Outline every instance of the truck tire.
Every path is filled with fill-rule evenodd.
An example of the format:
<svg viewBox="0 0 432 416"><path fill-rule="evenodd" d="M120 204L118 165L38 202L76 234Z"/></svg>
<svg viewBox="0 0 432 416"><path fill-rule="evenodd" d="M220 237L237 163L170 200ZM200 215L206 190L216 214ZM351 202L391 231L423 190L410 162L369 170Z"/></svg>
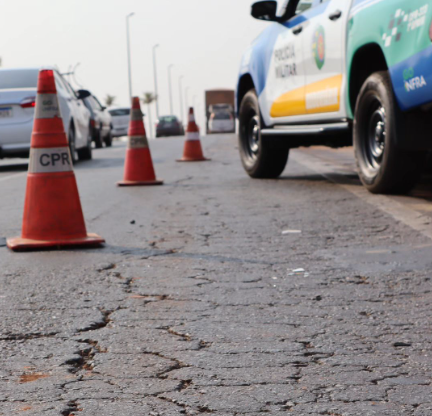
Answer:
<svg viewBox="0 0 432 416"><path fill-rule="evenodd" d="M80 161L91 160L92 158L92 139L90 134L89 134L86 147L82 148L77 150L78 156Z"/></svg>
<svg viewBox="0 0 432 416"><path fill-rule="evenodd" d="M108 136L107 134L107 136L104 140L106 147L111 147L112 145L113 138L112 137L112 133L110 129Z"/></svg>
<svg viewBox="0 0 432 416"><path fill-rule="evenodd" d="M78 161L78 157L76 149L75 138L75 131L73 125L71 124L69 128L68 135L68 140L71 158L72 163L74 164Z"/></svg>
<svg viewBox="0 0 432 416"><path fill-rule="evenodd" d="M405 115L400 111L395 98L390 77L387 71L373 73L364 83L358 97L355 112L353 137L356 162L359 176L363 184L371 193L396 194L406 193L413 188L420 176L424 163L426 152L420 151L406 151L397 147L397 135L404 133L404 121Z"/></svg>
<svg viewBox="0 0 432 416"><path fill-rule="evenodd" d="M103 143L101 131L102 131L101 125L99 128L96 128L96 127L92 129L93 131L93 139L95 143L95 147L98 148L98 149L103 147Z"/></svg>
<svg viewBox="0 0 432 416"><path fill-rule="evenodd" d="M255 89L248 92L244 97L241 103L239 113L239 148L241 160L244 168L250 177L255 178L275 178L279 177L285 168L288 160L289 148L276 148L271 146L268 142L263 140L260 133L263 122L260 113L258 98Z"/></svg>

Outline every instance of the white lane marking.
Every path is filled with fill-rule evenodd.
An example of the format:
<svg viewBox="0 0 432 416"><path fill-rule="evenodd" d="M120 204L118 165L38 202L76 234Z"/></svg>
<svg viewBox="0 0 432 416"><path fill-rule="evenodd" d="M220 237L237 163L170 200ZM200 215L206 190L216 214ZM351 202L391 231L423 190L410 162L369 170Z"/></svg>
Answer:
<svg viewBox="0 0 432 416"><path fill-rule="evenodd" d="M366 254L390 254L393 252L390 250L374 250L370 251L366 251Z"/></svg>
<svg viewBox="0 0 432 416"><path fill-rule="evenodd" d="M296 234L300 234L303 232L300 230L284 230L283 232L282 230L282 235Z"/></svg>
<svg viewBox="0 0 432 416"><path fill-rule="evenodd" d="M342 174L329 172L329 162L324 162L315 156L302 154L301 151L294 154L294 160L304 166L318 173L330 181L340 186L356 196L360 199L392 216L396 220L406 225L419 232L430 239L432 239L432 222L431 218L423 214L384 195L375 195L368 192L364 187L357 185L353 185L351 180Z"/></svg>
<svg viewBox="0 0 432 416"><path fill-rule="evenodd" d="M7 180L22 176L27 175L27 171L25 172L23 172L7 176L3 177L0 177L0 182L7 181Z"/></svg>

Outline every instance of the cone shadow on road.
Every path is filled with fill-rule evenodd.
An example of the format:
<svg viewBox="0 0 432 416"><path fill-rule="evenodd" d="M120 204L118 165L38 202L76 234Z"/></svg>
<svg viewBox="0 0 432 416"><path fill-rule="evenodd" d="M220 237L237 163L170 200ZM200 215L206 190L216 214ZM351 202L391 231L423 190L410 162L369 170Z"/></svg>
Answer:
<svg viewBox="0 0 432 416"><path fill-rule="evenodd" d="M82 251L88 252L92 250L100 250L104 248L104 243L96 243L93 245L84 244L67 246L60 244L56 246L39 247L39 248L33 247L17 248L13 250L17 253L44 252L61 252L59 251L68 252L78 252ZM2 241L0 238L0 248L2 248Z"/></svg>

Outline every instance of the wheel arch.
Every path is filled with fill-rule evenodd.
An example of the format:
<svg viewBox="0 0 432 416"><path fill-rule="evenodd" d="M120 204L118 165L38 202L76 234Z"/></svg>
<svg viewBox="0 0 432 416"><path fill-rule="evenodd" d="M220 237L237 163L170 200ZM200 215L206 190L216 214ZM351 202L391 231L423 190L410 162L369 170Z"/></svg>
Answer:
<svg viewBox="0 0 432 416"><path fill-rule="evenodd" d="M353 56L349 73L349 90L348 97L351 114L354 116L357 99L361 89L364 83L369 76L376 72L388 70L387 62L383 51L377 43L369 43L357 49Z"/></svg>
<svg viewBox="0 0 432 416"><path fill-rule="evenodd" d="M240 106L243 99L247 92L255 88L255 85L252 76L248 73L241 75L239 81L236 96L237 100L236 105L236 111L238 115L240 107Z"/></svg>
<svg viewBox="0 0 432 416"><path fill-rule="evenodd" d="M76 134L76 130L75 123L73 117L71 117L71 119L69 121L69 128L71 128Z"/></svg>

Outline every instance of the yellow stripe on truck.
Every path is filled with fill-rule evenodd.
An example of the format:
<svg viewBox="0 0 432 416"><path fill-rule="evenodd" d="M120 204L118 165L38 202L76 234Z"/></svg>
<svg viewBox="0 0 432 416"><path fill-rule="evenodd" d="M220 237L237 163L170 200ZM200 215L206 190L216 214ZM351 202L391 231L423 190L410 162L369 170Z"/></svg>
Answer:
<svg viewBox="0 0 432 416"><path fill-rule="evenodd" d="M282 95L273 103L270 114L274 118L310 114L329 112L337 112L340 108L340 93L343 79L343 75L341 74L294 90Z"/></svg>
<svg viewBox="0 0 432 416"><path fill-rule="evenodd" d="M272 106L270 114L272 118L291 116L298 115L302 115L306 114L305 87L301 87L284 94L275 101Z"/></svg>

